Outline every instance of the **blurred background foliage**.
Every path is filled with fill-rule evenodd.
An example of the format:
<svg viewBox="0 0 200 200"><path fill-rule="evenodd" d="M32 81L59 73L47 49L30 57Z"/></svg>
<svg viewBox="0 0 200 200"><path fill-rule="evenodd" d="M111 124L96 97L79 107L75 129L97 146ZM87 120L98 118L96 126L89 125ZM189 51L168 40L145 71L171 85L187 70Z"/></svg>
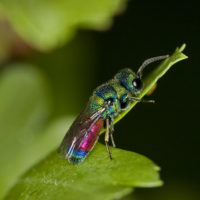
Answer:
<svg viewBox="0 0 200 200"><path fill-rule="evenodd" d="M124 67L131 67L134 71L147 58L172 52L175 47L185 42L188 46L186 50L189 60L180 63L163 78L151 98L157 100L155 105L138 104L120 123L116 124L115 133L115 139L118 147L143 154L149 157L162 167L161 176L165 183L162 188L154 189L138 189L134 194L130 195L125 199L169 199L196 200L199 196L200 163L199 152L199 145L200 137L198 133L199 111L200 111L198 87L200 70L198 57L200 53L199 49L200 17L198 2L194 0L190 1L175 1L169 0L164 2L156 0L148 1L92 0L80 1L60 0L54 1L36 0L0 0L0 141L0 197L4 196L6 192L22 173L58 146L63 136L73 119L87 102L89 96L94 88L103 82L111 78L120 69ZM129 134L124 135L124 129L129 130Z"/></svg>

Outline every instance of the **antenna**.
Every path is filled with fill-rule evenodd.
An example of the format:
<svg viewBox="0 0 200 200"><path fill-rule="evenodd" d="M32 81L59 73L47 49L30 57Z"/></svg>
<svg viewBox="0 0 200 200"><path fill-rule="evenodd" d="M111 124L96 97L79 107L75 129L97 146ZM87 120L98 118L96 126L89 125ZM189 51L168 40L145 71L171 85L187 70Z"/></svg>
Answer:
<svg viewBox="0 0 200 200"><path fill-rule="evenodd" d="M140 79L142 77L142 73L145 67L150 64L156 61L162 60L169 57L169 55L165 55L163 56L159 56L150 58L144 61L140 67L139 68L137 72L137 74L139 77Z"/></svg>

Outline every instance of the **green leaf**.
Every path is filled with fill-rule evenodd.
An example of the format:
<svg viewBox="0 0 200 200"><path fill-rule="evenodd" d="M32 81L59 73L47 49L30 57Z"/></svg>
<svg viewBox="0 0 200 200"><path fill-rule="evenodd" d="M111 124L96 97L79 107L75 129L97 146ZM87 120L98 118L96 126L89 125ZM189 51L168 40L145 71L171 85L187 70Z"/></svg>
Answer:
<svg viewBox="0 0 200 200"><path fill-rule="evenodd" d="M32 66L23 64L16 64L14 65L8 66L1 72L0 79L0 116L0 153L1 151L0 160L0 199L1 199L21 174L46 155L59 144L63 134L64 134L71 121L71 118L65 118L59 119L51 123L47 124L51 109L49 93L44 78L41 73Z"/></svg>
<svg viewBox="0 0 200 200"><path fill-rule="evenodd" d="M104 145L98 144L95 149L87 159L88 160L79 165L73 165L68 163L68 161L61 159L58 153L54 152L46 159L34 167L20 179L18 181L14 188L13 188L5 199L43 199L47 200L64 199L68 200L75 199L89 200L104 199L111 199L120 197L131 192L133 186L142 187L150 187L162 185L162 183L159 179L158 168L152 161L141 155L126 151L113 148L111 149L114 157L114 161L110 161L106 149Z"/></svg>
<svg viewBox="0 0 200 200"><path fill-rule="evenodd" d="M87 159L87 160L79 165L74 165L70 164L64 159L60 158L59 154L55 151L42 161L35 166L19 179L15 185L10 191L6 197L6 200L16 199L20 200L25 199L35 200L36 199L44 199L49 200L54 199L61 199L65 200L78 199L97 200L103 199L107 200L114 199L118 199L131 192L134 187L153 187L162 185L162 182L159 177L159 167L147 158L139 154L114 148L111 148L114 160L110 162L106 149L103 145L98 144ZM187 58L182 52L185 46L184 44L181 48L177 48L174 54L164 61L147 76L145 80L145 86L140 97L144 96L152 87L157 80L166 73L166 72L172 65L181 60ZM124 112L116 121L120 120L128 112ZM136 104L132 104L131 108Z"/></svg>
<svg viewBox="0 0 200 200"><path fill-rule="evenodd" d="M0 127L0 142L1 140L0 149L1 154L0 159L0 198L8 188L15 180L17 176L34 163L35 159L30 158L30 151L29 147L30 143L34 140L34 132L39 130L48 117L49 113L49 102L45 96L47 92L43 87L44 83L39 73L31 67L26 65L13 65L8 67L1 73L0 80Z"/></svg>
<svg viewBox="0 0 200 200"><path fill-rule="evenodd" d="M60 45L67 41L75 34L76 30L80 27L96 29L100 29L100 30L108 28L111 25L113 16L116 12L124 9L124 4L126 0L82 0L47 0L1 0L0 5L14 27L17 31L25 40L29 42L34 46L42 50L48 50Z"/></svg>

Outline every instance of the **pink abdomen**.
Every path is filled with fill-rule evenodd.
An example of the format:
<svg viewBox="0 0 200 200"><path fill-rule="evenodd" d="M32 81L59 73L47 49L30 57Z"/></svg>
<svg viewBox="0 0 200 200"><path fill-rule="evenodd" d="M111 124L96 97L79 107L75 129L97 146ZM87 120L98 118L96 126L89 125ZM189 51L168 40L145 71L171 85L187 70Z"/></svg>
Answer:
<svg viewBox="0 0 200 200"><path fill-rule="evenodd" d="M104 122L104 121L101 117L90 129L86 136L83 140L81 144L80 149L88 152L91 150L95 143L98 138L100 132L103 126Z"/></svg>

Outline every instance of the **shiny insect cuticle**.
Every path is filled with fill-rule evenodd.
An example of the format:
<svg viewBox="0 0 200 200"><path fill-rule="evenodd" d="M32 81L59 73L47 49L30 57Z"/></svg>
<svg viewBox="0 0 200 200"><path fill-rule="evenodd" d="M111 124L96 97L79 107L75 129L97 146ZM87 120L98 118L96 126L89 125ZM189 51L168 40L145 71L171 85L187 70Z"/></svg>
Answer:
<svg viewBox="0 0 200 200"><path fill-rule="evenodd" d="M68 131L65 136L60 146L59 150L62 154L64 158L68 160L70 163L77 164L82 162L93 148L98 140L101 131L105 127L105 135L104 139L109 155L110 159L112 159L111 152L109 146L110 139L114 148L115 144L113 137L113 133L114 127L113 123L115 118L118 114L124 110L128 109L131 101L135 101L142 102L138 97L141 91L143 86L142 75L143 69L149 64L155 61L161 60L167 58L168 55L165 56L153 57L143 62L142 66L138 69L137 73L133 72L131 69L127 68L120 71L111 80L95 89L88 103L83 111L79 115L73 123ZM144 102L151 102L153 101L142 101Z"/></svg>

